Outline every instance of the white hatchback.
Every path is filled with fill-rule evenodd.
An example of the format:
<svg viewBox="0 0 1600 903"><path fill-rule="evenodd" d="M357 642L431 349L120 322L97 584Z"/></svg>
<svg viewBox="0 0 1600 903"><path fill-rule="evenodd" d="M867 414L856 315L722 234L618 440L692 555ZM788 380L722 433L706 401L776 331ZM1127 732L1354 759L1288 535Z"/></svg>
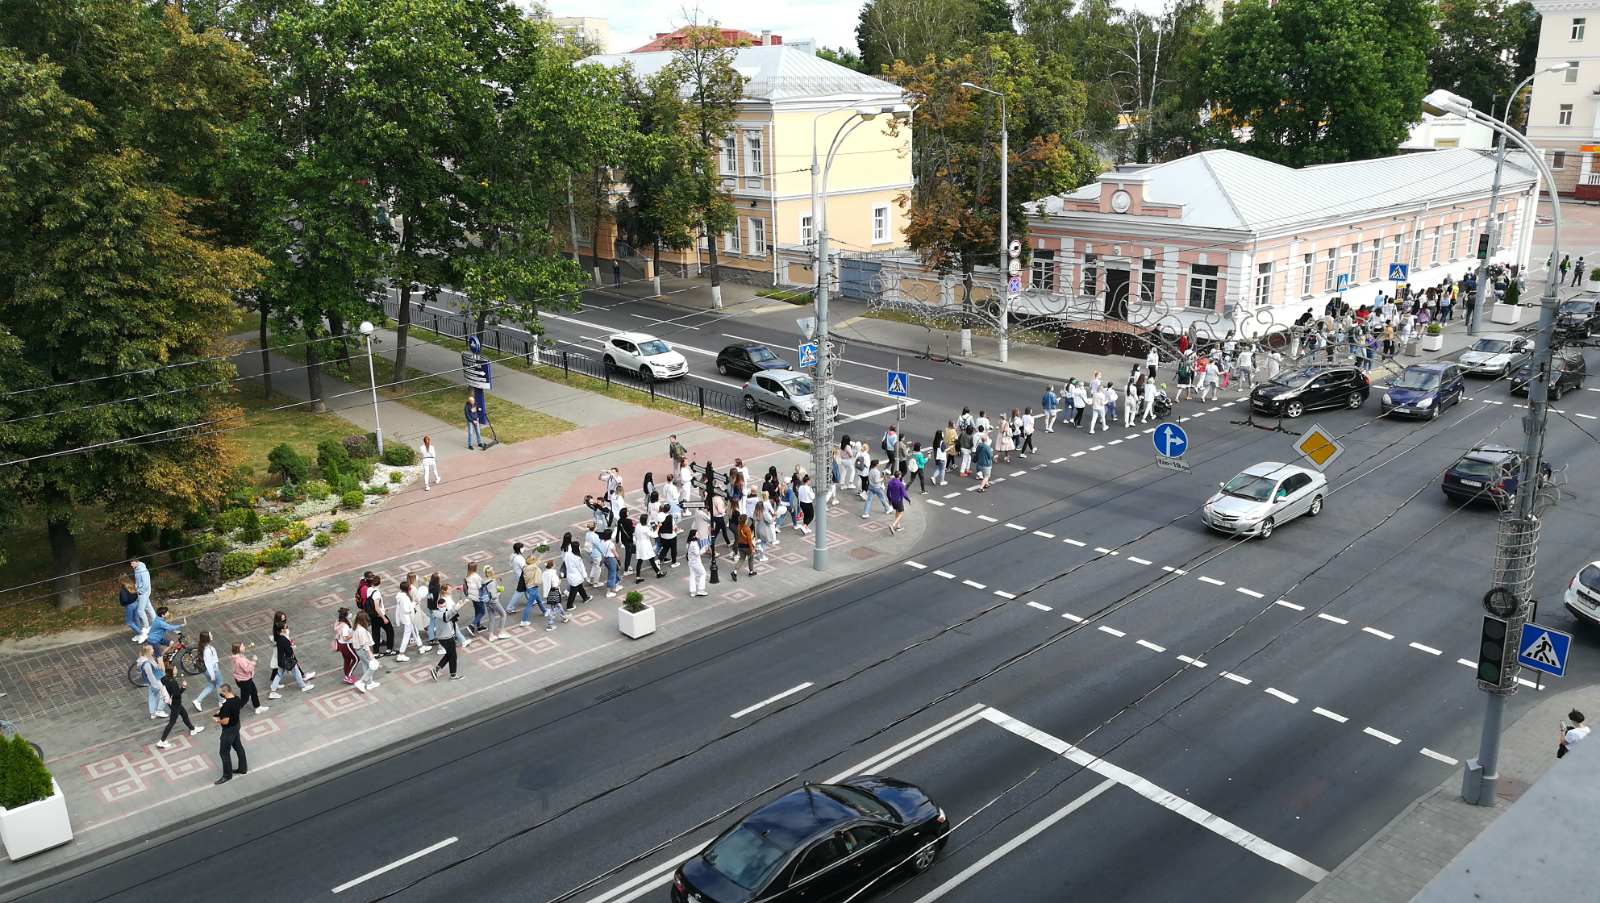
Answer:
<svg viewBox="0 0 1600 903"><path fill-rule="evenodd" d="M646 334L633 332L623 332L609 335L604 342L604 365L608 371L617 370L635 373L645 381L684 377L688 371L686 359L663 340Z"/></svg>

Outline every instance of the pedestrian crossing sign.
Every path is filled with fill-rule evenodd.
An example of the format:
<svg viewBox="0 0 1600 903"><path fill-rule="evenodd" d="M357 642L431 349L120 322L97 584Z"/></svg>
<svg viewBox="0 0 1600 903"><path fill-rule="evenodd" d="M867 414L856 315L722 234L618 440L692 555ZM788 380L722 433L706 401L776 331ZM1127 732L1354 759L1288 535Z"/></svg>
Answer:
<svg viewBox="0 0 1600 903"><path fill-rule="evenodd" d="M1336 291L1343 292L1349 289L1351 278L1349 274L1339 274L1336 283Z"/></svg>
<svg viewBox="0 0 1600 903"><path fill-rule="evenodd" d="M799 344L798 349L799 365L802 367L814 367L817 363L817 343L809 341Z"/></svg>
<svg viewBox="0 0 1600 903"><path fill-rule="evenodd" d="M1314 466L1320 470L1325 470L1344 452L1344 447L1330 434L1318 425L1313 425L1294 442L1294 449Z"/></svg>
<svg viewBox="0 0 1600 903"><path fill-rule="evenodd" d="M886 392L890 397L901 398L908 397L909 393L908 387L909 383L908 373L901 371L887 371L886 378Z"/></svg>
<svg viewBox="0 0 1600 903"><path fill-rule="evenodd" d="M1399 282L1405 282L1408 278L1408 265L1404 263L1390 263L1388 270L1388 277L1390 281Z"/></svg>
<svg viewBox="0 0 1600 903"><path fill-rule="evenodd" d="M1564 676L1571 642L1571 635L1533 623L1525 623L1522 628L1519 646L1518 661L1524 666L1556 676Z"/></svg>

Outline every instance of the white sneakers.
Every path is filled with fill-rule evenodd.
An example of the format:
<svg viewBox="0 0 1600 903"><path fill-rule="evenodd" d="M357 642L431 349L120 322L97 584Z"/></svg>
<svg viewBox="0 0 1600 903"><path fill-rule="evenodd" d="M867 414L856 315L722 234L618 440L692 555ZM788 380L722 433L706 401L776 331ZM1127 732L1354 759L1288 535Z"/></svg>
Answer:
<svg viewBox="0 0 1600 903"><path fill-rule="evenodd" d="M204 726L196 726L190 730L190 736L196 735L204 730Z"/></svg>
<svg viewBox="0 0 1600 903"><path fill-rule="evenodd" d="M196 711L203 711L202 703L198 700L195 700L193 704L194 704Z"/></svg>
<svg viewBox="0 0 1600 903"><path fill-rule="evenodd" d="M394 661L402 663L407 662L411 659L409 657L402 654L397 654Z"/></svg>
<svg viewBox="0 0 1600 903"><path fill-rule="evenodd" d="M168 717L168 712L161 712L153 713L149 716L152 720L156 720Z"/></svg>
<svg viewBox="0 0 1600 903"><path fill-rule="evenodd" d="M309 692L314 689L314 684L308 683L301 688L302 692Z"/></svg>
<svg viewBox="0 0 1600 903"><path fill-rule="evenodd" d="M164 740L160 740L156 742L155 747L163 750L172 748L173 744Z"/></svg>
<svg viewBox="0 0 1600 903"><path fill-rule="evenodd" d="M269 692L267 698L270 700L278 700L282 698L282 696L279 692Z"/></svg>
<svg viewBox="0 0 1600 903"><path fill-rule="evenodd" d="M260 714L269 711L269 707L265 706L257 706L252 710L256 714Z"/></svg>
<svg viewBox="0 0 1600 903"><path fill-rule="evenodd" d="M499 640L511 639L510 634L504 631L503 631L493 637L496 639Z"/></svg>

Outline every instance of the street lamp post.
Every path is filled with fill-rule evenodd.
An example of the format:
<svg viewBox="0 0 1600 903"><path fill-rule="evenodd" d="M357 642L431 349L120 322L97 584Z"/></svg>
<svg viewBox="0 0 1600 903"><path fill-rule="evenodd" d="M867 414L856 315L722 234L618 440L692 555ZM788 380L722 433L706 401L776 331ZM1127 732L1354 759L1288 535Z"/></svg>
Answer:
<svg viewBox="0 0 1600 903"><path fill-rule="evenodd" d="M1485 256L1479 261L1475 290L1475 308L1467 323L1469 335L1479 335L1481 320L1487 312L1486 297L1492 302L1492 297L1486 295L1489 259L1498 240L1496 209L1502 180L1502 171L1506 156L1507 141L1504 132L1498 132L1496 147L1496 162L1489 202L1486 228L1487 246ZM1507 101L1503 121L1509 125L1512 105L1523 90L1540 74L1547 73L1552 74L1566 71L1569 67L1568 62L1543 69L1529 76L1514 89Z"/></svg>
<svg viewBox="0 0 1600 903"><path fill-rule="evenodd" d="M909 119L911 107L902 103L889 105L853 107L854 114L835 132L819 171L815 121L811 175L811 216L816 238L815 273L817 277L815 304L817 358L814 377L813 438L813 474L823 496L815 506L813 562L813 570L824 571L827 564L827 513L826 494L831 473L829 459L833 442L833 424L831 378L833 365L828 331L829 261L827 225L825 202L828 175L837 152L846 137L861 124L886 114L898 119Z"/></svg>
<svg viewBox="0 0 1600 903"><path fill-rule="evenodd" d="M1548 412L1548 384L1552 363L1551 340L1559 298L1560 270L1552 265L1548 270L1545 292L1542 296L1533 357L1533 377L1529 382L1529 414L1524 420L1522 470L1515 495L1515 526L1500 529L1496 570L1503 570L1503 585L1512 591L1516 604L1511 617L1504 619L1507 627L1506 643L1517 644L1521 625L1526 622L1530 607L1529 588L1537 552L1537 533L1530 530L1531 539L1524 540L1519 528L1533 526L1536 516L1535 505L1541 482L1542 456ZM1469 761L1464 772L1462 796L1469 804L1495 806L1499 747L1505 699L1518 688L1513 676L1517 665L1512 661L1509 675L1501 671L1498 689L1486 687L1487 699L1478 759ZM1452 113L1489 126L1528 153L1547 184L1554 186L1552 174L1534 146L1507 123L1472 108L1470 101L1448 91L1436 90L1423 99L1426 111ZM1552 260L1559 259L1562 220L1559 194L1552 189Z"/></svg>
<svg viewBox="0 0 1600 903"><path fill-rule="evenodd" d="M999 98L1001 139L1001 174L999 236L999 254L997 266L1002 284L998 330L998 361L1004 363L1008 361L1009 343L1009 309L1011 301L1009 286L1010 274L1008 270L1009 252L1008 221L1009 217L1008 194L1008 175L1009 167L1008 134L1006 99L1003 93L969 82L962 82L961 87L993 95Z"/></svg>
<svg viewBox="0 0 1600 903"><path fill-rule="evenodd" d="M369 366L369 382L371 390L375 427L376 447L377 452L381 459L384 450L383 438L379 413L378 398L376 392L375 370L373 362L372 339L374 328L370 321L364 321L358 326L365 342Z"/></svg>

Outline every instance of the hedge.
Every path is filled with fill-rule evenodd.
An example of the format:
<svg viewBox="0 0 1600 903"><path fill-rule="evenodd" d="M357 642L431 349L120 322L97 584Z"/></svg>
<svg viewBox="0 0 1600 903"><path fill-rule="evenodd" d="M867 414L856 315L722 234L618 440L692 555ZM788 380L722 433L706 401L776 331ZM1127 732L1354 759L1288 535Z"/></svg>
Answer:
<svg viewBox="0 0 1600 903"><path fill-rule="evenodd" d="M215 528L224 533L232 533L243 527L249 514L249 509L241 507L234 507L223 510L216 518L214 522Z"/></svg>
<svg viewBox="0 0 1600 903"><path fill-rule="evenodd" d="M415 465L416 459L416 451L408 445L401 443L395 443L387 446L384 451L382 458L384 464L394 467L402 467Z"/></svg>
<svg viewBox="0 0 1600 903"><path fill-rule="evenodd" d="M32 747L18 733L8 741L0 742L0 808L15 809L50 797L53 791L50 773Z"/></svg>
<svg viewBox="0 0 1600 903"><path fill-rule="evenodd" d="M234 551L223 556L220 574L223 580L233 580L241 578L253 573L257 566L256 554L248 551Z"/></svg>

